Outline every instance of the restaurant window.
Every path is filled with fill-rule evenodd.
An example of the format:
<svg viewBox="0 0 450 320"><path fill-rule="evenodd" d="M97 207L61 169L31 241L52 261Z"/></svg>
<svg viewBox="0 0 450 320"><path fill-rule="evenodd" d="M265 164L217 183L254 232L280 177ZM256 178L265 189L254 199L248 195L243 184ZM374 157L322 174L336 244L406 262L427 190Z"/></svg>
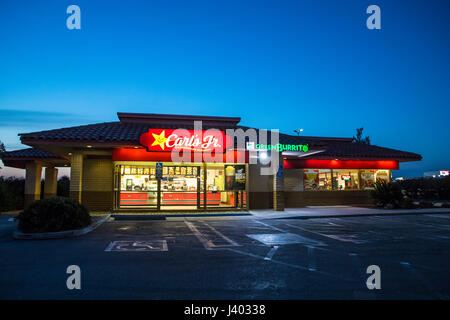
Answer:
<svg viewBox="0 0 450 320"><path fill-rule="evenodd" d="M152 206L156 207L157 203L157 181L155 178L155 168L154 164L149 166L120 166L120 192L119 203L121 207L145 207Z"/></svg>
<svg viewBox="0 0 450 320"><path fill-rule="evenodd" d="M321 191L332 190L332 178L330 169L304 169L304 191Z"/></svg>
<svg viewBox="0 0 450 320"><path fill-rule="evenodd" d="M370 190L374 189L374 183L378 181L379 182L389 182L390 178L390 172L389 170L363 169L360 174L361 176L361 189L364 190Z"/></svg>
<svg viewBox="0 0 450 320"><path fill-rule="evenodd" d="M358 175L359 170L347 169L334 169L333 174L334 190L359 190L359 173Z"/></svg>
<svg viewBox="0 0 450 320"><path fill-rule="evenodd" d="M390 180L390 170L366 169L304 169L304 176L303 183L305 191L336 191L343 190L341 191L350 190L373 190L375 181L382 182L380 181L389 182Z"/></svg>

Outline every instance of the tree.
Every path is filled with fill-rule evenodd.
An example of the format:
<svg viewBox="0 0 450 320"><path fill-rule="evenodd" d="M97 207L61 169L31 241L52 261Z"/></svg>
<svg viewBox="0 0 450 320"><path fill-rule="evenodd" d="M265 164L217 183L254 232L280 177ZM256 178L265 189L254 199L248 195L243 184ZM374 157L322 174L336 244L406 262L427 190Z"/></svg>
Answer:
<svg viewBox="0 0 450 320"><path fill-rule="evenodd" d="M353 137L353 142L355 142L370 145L370 138L371 137L367 136L363 138L363 129L365 128L357 128L356 131L357 131L356 136Z"/></svg>
<svg viewBox="0 0 450 320"><path fill-rule="evenodd" d="M1 157L2 153L6 152L6 149L3 143L0 141L0 155ZM0 165L0 169L2 168Z"/></svg>
<svg viewBox="0 0 450 320"><path fill-rule="evenodd" d="M69 197L70 181L69 177L65 176L62 176L57 182L57 195L61 197Z"/></svg>

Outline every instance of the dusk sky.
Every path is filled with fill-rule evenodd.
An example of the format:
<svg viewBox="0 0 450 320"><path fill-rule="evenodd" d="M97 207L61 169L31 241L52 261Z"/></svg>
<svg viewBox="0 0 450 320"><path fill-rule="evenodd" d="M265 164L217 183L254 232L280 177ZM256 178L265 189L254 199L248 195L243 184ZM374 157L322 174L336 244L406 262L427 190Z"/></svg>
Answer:
<svg viewBox="0 0 450 320"><path fill-rule="evenodd" d="M131 112L231 116L242 117L241 124L259 128L276 129L293 135L293 129L304 128L303 135L352 137L358 127L363 127L373 144L421 154L423 161L402 164L394 176L422 176L424 171L450 169L449 127L450 105L450 1L361 1L353 0L263 1L259 0L109 1L39 1L1 0L0 5L0 136L8 151L23 148L16 134L43 130L117 120L116 112ZM66 7L76 3L81 9L81 30L68 30L66 26ZM366 7L376 3L381 9L381 30L369 30L366 26ZM13 172L2 168L0 175Z"/></svg>

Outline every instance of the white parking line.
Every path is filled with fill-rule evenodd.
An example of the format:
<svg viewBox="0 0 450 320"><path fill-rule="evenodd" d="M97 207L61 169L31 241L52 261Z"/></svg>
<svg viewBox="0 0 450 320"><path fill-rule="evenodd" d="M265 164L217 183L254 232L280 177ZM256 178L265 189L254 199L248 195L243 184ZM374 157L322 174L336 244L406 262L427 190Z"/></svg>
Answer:
<svg viewBox="0 0 450 320"><path fill-rule="evenodd" d="M273 246L264 259L264 260L268 260L270 261L275 253L279 247L280 246Z"/></svg>
<svg viewBox="0 0 450 320"><path fill-rule="evenodd" d="M195 225L191 222L184 220L185 223L194 234L201 243L202 243L206 250L210 250L224 248L234 246L240 246L240 245L226 236L224 235L213 227L203 221L201 221L203 224L219 236L229 244L215 244L212 239L208 239L206 235L201 233Z"/></svg>
<svg viewBox="0 0 450 320"><path fill-rule="evenodd" d="M307 245L306 248L307 246L308 264L308 269L311 271L315 271L317 270L316 261L314 253L314 246Z"/></svg>
<svg viewBox="0 0 450 320"><path fill-rule="evenodd" d="M202 223L213 231L218 235L224 239L224 240L228 242L233 246L239 246L239 244L234 241L221 233L221 232L217 230L213 227L205 222L206 221L201 221Z"/></svg>
<svg viewBox="0 0 450 320"><path fill-rule="evenodd" d="M265 223L261 221L255 220L253 221L260 224L261 224L269 228L280 232L287 233L289 232L286 231L281 229Z"/></svg>
<svg viewBox="0 0 450 320"><path fill-rule="evenodd" d="M314 270L308 267L306 267L299 265L288 263L277 260L271 259L272 260L268 260L268 262L274 263L285 266L310 272L314 272L315 274L319 274L327 276L332 278L336 278L340 279L344 281L351 281L351 279L348 279L343 277L339 274L332 274L327 272L316 270ZM266 260L265 257L254 254L236 249L232 248L225 248L225 250L228 250L232 252L252 257L258 259Z"/></svg>
<svg viewBox="0 0 450 320"><path fill-rule="evenodd" d="M191 222L185 221L184 221L185 223L197 238L203 245L207 251L213 249L208 245L208 241L198 230Z"/></svg>
<svg viewBox="0 0 450 320"><path fill-rule="evenodd" d="M294 228L318 235L329 238L339 241L345 242L349 242L357 244L367 243L367 241L354 239L355 236L356 238L356 235L330 235L317 232L309 230L306 229L295 225L289 224L285 224L290 227Z"/></svg>

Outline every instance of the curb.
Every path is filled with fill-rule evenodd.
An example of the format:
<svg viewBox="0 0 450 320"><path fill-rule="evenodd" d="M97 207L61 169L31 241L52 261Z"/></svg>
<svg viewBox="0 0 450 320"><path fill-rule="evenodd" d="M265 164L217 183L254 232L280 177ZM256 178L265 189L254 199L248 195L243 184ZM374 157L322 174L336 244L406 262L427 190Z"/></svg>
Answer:
<svg viewBox="0 0 450 320"><path fill-rule="evenodd" d="M89 233L97 228L111 217L111 214L108 215L86 227L81 229L71 230L56 232L34 233L24 233L16 230L13 234L13 239L26 240L35 240L56 239L60 239L64 238L80 236Z"/></svg>
<svg viewBox="0 0 450 320"><path fill-rule="evenodd" d="M450 214L450 210L447 212L409 212L387 213L378 213L356 214L327 215L307 216L300 216L267 218L268 219L305 219L303 220L310 219L333 218L349 217L353 217L376 216L390 216L411 215L415 215L438 214Z"/></svg>
<svg viewBox="0 0 450 320"><path fill-rule="evenodd" d="M198 217L222 217L245 216L253 216L249 213L213 213L209 214L205 213L193 214L185 213L187 214L179 214L157 215L119 215L121 214L116 215L112 215L115 221L119 221L134 220L136 221L141 220L164 220L172 218L185 218L189 217L193 218Z"/></svg>

